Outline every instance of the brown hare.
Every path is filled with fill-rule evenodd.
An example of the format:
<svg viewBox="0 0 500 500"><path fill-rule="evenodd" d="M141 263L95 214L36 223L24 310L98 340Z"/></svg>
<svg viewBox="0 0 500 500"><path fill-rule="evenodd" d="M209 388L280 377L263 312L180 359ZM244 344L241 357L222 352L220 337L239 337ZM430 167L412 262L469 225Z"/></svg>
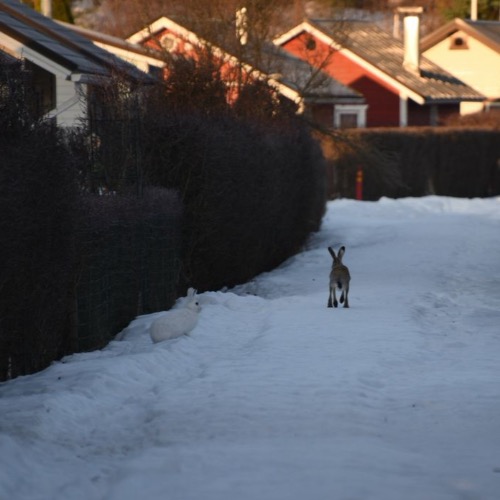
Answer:
<svg viewBox="0 0 500 500"><path fill-rule="evenodd" d="M348 267L342 264L342 258L345 252L345 248L343 245L339 250L337 255L332 247L327 247L333 259L332 268L330 274L330 281L329 290L328 307L337 307L338 303L336 297L336 289L341 290L340 303L344 303L344 308L349 308L348 298L350 279L350 275Z"/></svg>

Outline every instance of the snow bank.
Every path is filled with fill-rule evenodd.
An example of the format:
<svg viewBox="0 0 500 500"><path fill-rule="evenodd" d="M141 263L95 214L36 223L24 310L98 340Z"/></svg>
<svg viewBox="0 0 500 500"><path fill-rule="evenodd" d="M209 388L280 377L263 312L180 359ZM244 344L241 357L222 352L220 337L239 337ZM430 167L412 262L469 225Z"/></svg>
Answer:
<svg viewBox="0 0 500 500"><path fill-rule="evenodd" d="M203 308L197 326L189 335L153 345L148 329L158 314L139 317L102 351L71 356L40 373L0 384L0 498L19 500L152 500L294 499L447 500L462 498L496 500L500 491L500 395L498 384L500 377L500 198L473 200L432 197L374 202L331 201L320 232L311 239L309 247L277 269L231 291L201 294ZM345 264L351 269L350 309L326 309L331 258L326 247L346 244Z"/></svg>

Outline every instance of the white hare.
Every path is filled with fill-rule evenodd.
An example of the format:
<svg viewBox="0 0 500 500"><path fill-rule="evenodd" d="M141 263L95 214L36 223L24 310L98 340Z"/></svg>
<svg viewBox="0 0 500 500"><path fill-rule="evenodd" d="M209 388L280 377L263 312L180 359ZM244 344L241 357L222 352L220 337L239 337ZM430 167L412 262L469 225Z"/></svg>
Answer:
<svg viewBox="0 0 500 500"><path fill-rule="evenodd" d="M187 297L183 303L178 308L170 310L155 320L152 324L150 330L151 340L156 343L166 340L175 338L190 332L196 325L198 321L198 317L201 307L196 296L196 291L192 287L188 291Z"/></svg>
<svg viewBox="0 0 500 500"><path fill-rule="evenodd" d="M345 308L349 308L348 298L350 279L349 268L342 263L342 258L345 252L345 248L343 245L339 250L338 255L336 255L334 249L331 247L327 247L333 259L332 268L330 274L330 281L329 290L328 307L332 307L332 302L334 307L339 306L336 298L336 289L341 290L340 303L344 303Z"/></svg>

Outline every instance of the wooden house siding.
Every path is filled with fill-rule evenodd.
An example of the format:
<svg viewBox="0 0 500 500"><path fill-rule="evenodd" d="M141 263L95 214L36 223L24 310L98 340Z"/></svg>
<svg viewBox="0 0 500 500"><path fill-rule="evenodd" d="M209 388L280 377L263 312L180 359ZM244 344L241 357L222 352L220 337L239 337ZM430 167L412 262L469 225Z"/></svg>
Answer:
<svg viewBox="0 0 500 500"><path fill-rule="evenodd" d="M159 19L146 28L128 38L129 42L136 43L153 50L158 50L181 54L198 61L207 47L217 64L221 80L225 82L228 88L227 100L230 105L236 100L241 86L255 80L267 81L277 92L297 105L299 113L305 112L318 123L330 128L335 126L335 116L340 113L343 115L350 114L355 118L356 126L365 126L366 103L362 95L355 91L353 87L347 87L338 79L326 79L306 95L302 95L301 83L306 89L310 83L304 80L304 71L308 62L302 58L293 57L289 52L271 45L275 53L269 60L270 66L263 68L254 67L251 63L246 62L207 41L169 19L164 17ZM273 70L273 59L281 61L279 70ZM307 78L316 73L308 66ZM167 40L167 44L163 47L163 40ZM349 110L344 109L349 105Z"/></svg>
<svg viewBox="0 0 500 500"><path fill-rule="evenodd" d="M448 104L442 104L438 106L434 105L419 105L412 101L408 101L408 114L409 118L408 122L408 126L417 126L442 125L446 123L447 119L460 113L460 103Z"/></svg>
<svg viewBox="0 0 500 500"><path fill-rule="evenodd" d="M455 18L421 39L420 49L425 57L454 75L469 86L484 95L486 99L482 102L461 102L461 113L466 114L488 110L491 102L500 99L500 21L475 20Z"/></svg>
<svg viewBox="0 0 500 500"><path fill-rule="evenodd" d="M370 127L385 126L399 126L400 122L399 99L399 92L376 76L369 73L342 53L342 51L330 47L315 37L315 49L309 51L305 48L311 39L311 35L303 33L284 44L283 48L295 55L304 59L311 64L322 67L324 71L337 80L361 93L368 103L366 126Z"/></svg>
<svg viewBox="0 0 500 500"><path fill-rule="evenodd" d="M400 101L399 96L385 86L380 84L377 80L369 75L364 75L350 85L363 94L369 104L367 112L367 127L392 126L400 126Z"/></svg>
<svg viewBox="0 0 500 500"><path fill-rule="evenodd" d="M86 89L78 87L74 82L60 79L56 79L56 97L57 95L56 109L51 111L48 116L55 116L58 125L63 126L76 126L80 125L80 121L85 115L85 109L86 101L84 98Z"/></svg>
<svg viewBox="0 0 500 500"><path fill-rule="evenodd" d="M481 102L485 96L466 84L426 57L420 57L416 67L409 67L406 63L411 45L395 38L375 24L361 21L351 21L342 26L335 20L327 19L317 19L305 21L275 39L273 42L315 66L320 67L333 78L354 89L364 96L368 105L366 126L370 127L385 126L436 125L442 122L442 117L446 115L459 104ZM419 40L412 39L415 46Z"/></svg>

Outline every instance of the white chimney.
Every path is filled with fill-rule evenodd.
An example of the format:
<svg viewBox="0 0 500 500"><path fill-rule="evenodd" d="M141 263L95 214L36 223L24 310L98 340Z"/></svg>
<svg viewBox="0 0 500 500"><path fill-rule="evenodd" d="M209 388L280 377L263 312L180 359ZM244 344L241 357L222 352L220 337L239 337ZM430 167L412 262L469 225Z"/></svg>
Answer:
<svg viewBox="0 0 500 500"><path fill-rule="evenodd" d="M471 0L471 7L470 14L470 18L472 21L476 21L478 16L478 1L476 0Z"/></svg>
<svg viewBox="0 0 500 500"><path fill-rule="evenodd" d="M247 11L246 6L236 11L236 35L241 45L246 45L248 41L248 22Z"/></svg>
<svg viewBox="0 0 500 500"><path fill-rule="evenodd" d="M51 18L52 18L52 0L41 0L41 13L45 16Z"/></svg>
<svg viewBox="0 0 500 500"><path fill-rule="evenodd" d="M398 14L403 16L404 49L403 67L409 71L420 74L420 16L423 11L423 7L403 7L398 9Z"/></svg>

